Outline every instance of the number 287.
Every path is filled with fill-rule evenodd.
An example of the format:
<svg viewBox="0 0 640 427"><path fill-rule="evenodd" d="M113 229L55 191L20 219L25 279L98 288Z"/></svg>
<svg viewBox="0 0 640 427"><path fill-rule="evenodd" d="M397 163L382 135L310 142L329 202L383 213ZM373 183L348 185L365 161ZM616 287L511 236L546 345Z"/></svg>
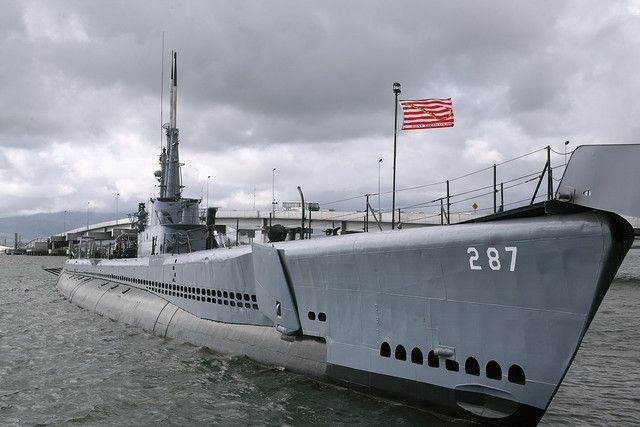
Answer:
<svg viewBox="0 0 640 427"><path fill-rule="evenodd" d="M486 250L486 262L491 270L497 271L502 269L502 265L500 258L500 251L494 247L488 247ZM471 270L482 270L482 265L484 261L475 247L470 247L466 250L469 257L469 265ZM504 253L502 254L510 253L509 271L515 271L516 267L517 251L517 247L504 247Z"/></svg>

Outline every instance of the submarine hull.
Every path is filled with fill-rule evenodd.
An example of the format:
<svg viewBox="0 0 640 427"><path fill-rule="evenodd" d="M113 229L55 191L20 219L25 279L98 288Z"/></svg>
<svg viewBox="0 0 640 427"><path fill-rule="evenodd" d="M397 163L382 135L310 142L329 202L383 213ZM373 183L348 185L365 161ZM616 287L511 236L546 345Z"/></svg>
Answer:
<svg viewBox="0 0 640 427"><path fill-rule="evenodd" d="M493 222L349 236L203 251L180 255L167 254L127 260L74 259L67 261L57 285L68 301L119 321L135 325L161 336L176 338L229 354L244 355L261 363L276 365L420 407L489 424L512 425L535 425L540 420L568 369L598 307L633 240L633 230L627 222L615 214L593 211L537 214L532 209L531 214Z"/></svg>

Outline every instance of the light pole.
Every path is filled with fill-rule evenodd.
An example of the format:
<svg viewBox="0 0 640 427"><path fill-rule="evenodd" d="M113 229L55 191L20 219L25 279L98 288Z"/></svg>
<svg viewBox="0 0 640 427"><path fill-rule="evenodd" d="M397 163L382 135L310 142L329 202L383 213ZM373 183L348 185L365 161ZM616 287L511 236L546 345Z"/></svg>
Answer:
<svg viewBox="0 0 640 427"><path fill-rule="evenodd" d="M89 213L90 201L87 202L86 217L86 226L87 232L89 229Z"/></svg>
<svg viewBox="0 0 640 427"><path fill-rule="evenodd" d="M275 198L275 173L276 169L275 166L272 170L272 218L274 218L275 214L275 207L276 203Z"/></svg>
<svg viewBox="0 0 640 427"><path fill-rule="evenodd" d="M304 196L300 186L297 186L301 199L301 208L302 206L301 213L302 211L301 220L301 227L300 240L304 240L305 217L305 207Z"/></svg>
<svg viewBox="0 0 640 427"><path fill-rule="evenodd" d="M392 231L395 227L395 204L396 182L396 160L397 138L397 118L398 96L401 92L401 84L396 81L393 85L393 90L395 97L394 129L394 144L393 167L393 178L392 201L392 226L391 224Z"/></svg>
<svg viewBox="0 0 640 427"><path fill-rule="evenodd" d="M567 147L570 142L568 140L564 142L564 161L565 167L566 169L567 161Z"/></svg>
<svg viewBox="0 0 640 427"><path fill-rule="evenodd" d="M119 213L118 206L119 197L119 193L117 193L116 196L116 218L115 225L118 225L118 217Z"/></svg>
<svg viewBox="0 0 640 427"><path fill-rule="evenodd" d="M379 215L381 211L381 205L380 200L381 194L380 196L381 190L381 173L380 175L381 167L381 163L383 159L381 157L378 161L378 211Z"/></svg>
<svg viewBox="0 0 640 427"><path fill-rule="evenodd" d="M66 216L68 211L66 210L65 209L63 216L63 235L67 234L66 233Z"/></svg>
<svg viewBox="0 0 640 427"><path fill-rule="evenodd" d="M206 201L206 205L208 209L209 207L209 190L210 176L207 176L207 184Z"/></svg>

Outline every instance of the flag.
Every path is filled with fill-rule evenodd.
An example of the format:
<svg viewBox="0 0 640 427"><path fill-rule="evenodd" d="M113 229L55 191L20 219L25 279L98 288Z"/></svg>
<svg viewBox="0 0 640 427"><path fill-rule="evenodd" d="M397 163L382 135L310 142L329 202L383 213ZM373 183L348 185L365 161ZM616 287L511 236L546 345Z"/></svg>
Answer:
<svg viewBox="0 0 640 427"><path fill-rule="evenodd" d="M441 127L453 127L454 123L454 118L451 98L437 99L439 98L430 98L419 100L400 100L403 111L403 123L402 130L411 130Z"/></svg>

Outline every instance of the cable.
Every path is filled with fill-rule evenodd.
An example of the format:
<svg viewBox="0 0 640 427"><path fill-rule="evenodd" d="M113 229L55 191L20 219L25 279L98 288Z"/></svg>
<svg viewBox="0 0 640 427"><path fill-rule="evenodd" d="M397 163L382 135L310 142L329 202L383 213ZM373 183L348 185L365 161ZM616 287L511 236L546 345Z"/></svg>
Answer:
<svg viewBox="0 0 640 427"><path fill-rule="evenodd" d="M537 153L546 149L546 147L544 147L534 151L515 157L511 159L506 160L500 163L496 163L496 166L502 165L508 163L522 158L533 154Z"/></svg>
<svg viewBox="0 0 640 427"><path fill-rule="evenodd" d="M324 203L321 204L324 206L342 202L353 200L361 198L366 197L366 195L358 195L360 196L355 196L343 199L333 201ZM377 195L377 193L374 194Z"/></svg>
<svg viewBox="0 0 640 427"><path fill-rule="evenodd" d="M550 151L558 155L560 155L564 156L566 154L563 152L559 152L550 147ZM574 150L565 152L567 155L571 155L575 149Z"/></svg>
<svg viewBox="0 0 640 427"><path fill-rule="evenodd" d="M474 193L491 188L493 188L493 184L487 186L454 194L449 196L449 201L450 205L458 204L458 203L481 197L488 195L492 195L493 191L477 195L460 200L451 201L453 199L465 195ZM433 207L438 207L440 203L432 204L432 203L441 201L439 199L446 199L446 197L441 197L427 202L423 202L398 208L403 210L420 207L424 208ZM504 181L501 183L504 184L514 182L524 179L534 177L540 177L540 172L533 172L521 176ZM520 185L524 185L532 180L528 179L528 180L504 187L504 189L509 189ZM496 193L498 190L496 186Z"/></svg>
<svg viewBox="0 0 640 427"><path fill-rule="evenodd" d="M542 148L538 149L489 166L452 178L448 182L454 182L462 179L494 168L495 167L509 163L537 153L546 150L547 146ZM396 193L412 190L421 189L438 185L442 185L447 183L447 180L440 181L424 184L396 189ZM358 199L366 197L368 194L353 196L328 202L320 203L324 206L330 205ZM450 196L450 198L464 194L469 194L476 191L481 191L482 189L491 188L491 185L474 190L470 190L466 192L460 193L454 196ZM368 193L369 196L374 196L390 194L394 191L392 190L382 192ZM508 181L503 181L503 183L511 182L521 178L515 178ZM564 153L560 153L550 148L554 153L564 155ZM559 166L552 167L552 170L561 167L566 165L561 165ZM410 207L419 207L421 204L407 206ZM571 154L568 151L567 154Z"/></svg>

